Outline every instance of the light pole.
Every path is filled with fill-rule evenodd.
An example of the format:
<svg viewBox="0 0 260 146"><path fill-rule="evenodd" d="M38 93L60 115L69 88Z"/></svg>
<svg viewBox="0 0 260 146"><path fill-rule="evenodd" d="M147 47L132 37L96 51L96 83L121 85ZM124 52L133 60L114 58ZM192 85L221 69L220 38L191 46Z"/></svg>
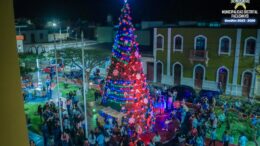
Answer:
<svg viewBox="0 0 260 146"><path fill-rule="evenodd" d="M61 27L59 27L59 33L60 45L60 50L62 47L62 38Z"/></svg>
<svg viewBox="0 0 260 146"><path fill-rule="evenodd" d="M57 57L56 40L55 33L55 29L57 25L56 23L53 23L54 33L53 32L54 36L53 35L54 39L54 44L55 58L56 66L55 64L56 74L56 79L58 91L58 101L59 115L60 127L62 133L63 131L63 127L62 118L61 105L60 90L59 83L58 68L58 64L57 66L58 62Z"/></svg>
<svg viewBox="0 0 260 146"><path fill-rule="evenodd" d="M85 121L84 119L85 127L85 135L87 139L88 137L88 129L87 114L87 105L86 101L87 103L86 96L86 78L85 71L86 73L85 65L84 50L84 44L82 47L82 67L83 83L83 89L84 105L84 109ZM84 41L84 35L82 31L81 36L81 40L83 44Z"/></svg>
<svg viewBox="0 0 260 146"><path fill-rule="evenodd" d="M70 27L68 25L66 29L67 33L66 36L66 40L68 40L69 36L69 31Z"/></svg>

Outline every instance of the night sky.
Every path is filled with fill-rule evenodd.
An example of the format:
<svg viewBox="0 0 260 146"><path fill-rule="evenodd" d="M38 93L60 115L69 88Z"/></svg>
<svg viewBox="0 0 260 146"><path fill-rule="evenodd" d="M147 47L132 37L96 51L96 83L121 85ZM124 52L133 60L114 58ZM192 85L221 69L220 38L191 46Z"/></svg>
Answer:
<svg viewBox="0 0 260 146"><path fill-rule="evenodd" d="M22 17L31 18L48 18L71 19L79 19L77 18L85 19L96 22L105 22L107 14L112 14L115 21L118 17L124 0L14 0L15 17L18 18ZM198 20L202 21L206 20L211 21L220 21L222 17L221 10L224 9L233 9L234 4L230 4L230 0L127 0L130 2L132 10L132 15L135 21L146 20L161 20L167 22L172 22L180 20ZM260 5L260 0L251 0L251 4L247 4L248 9L259 9Z"/></svg>

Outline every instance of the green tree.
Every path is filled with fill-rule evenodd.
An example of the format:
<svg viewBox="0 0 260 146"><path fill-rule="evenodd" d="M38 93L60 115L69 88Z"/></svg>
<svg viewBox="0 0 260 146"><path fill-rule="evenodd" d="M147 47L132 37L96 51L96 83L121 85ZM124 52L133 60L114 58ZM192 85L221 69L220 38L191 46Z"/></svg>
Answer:
<svg viewBox="0 0 260 146"><path fill-rule="evenodd" d="M88 86L90 74L92 71L96 66L100 66L104 64L106 60L106 58L108 58L110 54L110 51L102 49L88 49L86 47L84 53L85 65L86 73L85 71L86 77L87 90L88 90ZM58 53L58 57L63 58L65 64L69 64L72 63L82 69L82 51L81 49L70 48L68 49L59 50Z"/></svg>

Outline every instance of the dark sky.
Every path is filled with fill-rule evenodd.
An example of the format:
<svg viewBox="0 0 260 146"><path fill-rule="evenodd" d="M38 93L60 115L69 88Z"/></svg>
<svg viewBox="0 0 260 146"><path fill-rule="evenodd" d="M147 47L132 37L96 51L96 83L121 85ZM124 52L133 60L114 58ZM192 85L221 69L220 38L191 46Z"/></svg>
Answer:
<svg viewBox="0 0 260 146"><path fill-rule="evenodd" d="M17 18L21 17L34 18L63 18L76 19L81 18L86 19L90 21L100 22L105 21L106 17L109 13L113 15L115 20L119 16L121 7L123 3L123 0L14 0L15 17ZM230 0L128 0L131 5L133 18L137 21L144 20L162 20L168 22L173 22L177 20L202 20L219 21L223 17L221 13L221 9L233 9L234 4L230 4ZM251 0L251 4L248 4L248 9L259 9L260 5L260 0Z"/></svg>

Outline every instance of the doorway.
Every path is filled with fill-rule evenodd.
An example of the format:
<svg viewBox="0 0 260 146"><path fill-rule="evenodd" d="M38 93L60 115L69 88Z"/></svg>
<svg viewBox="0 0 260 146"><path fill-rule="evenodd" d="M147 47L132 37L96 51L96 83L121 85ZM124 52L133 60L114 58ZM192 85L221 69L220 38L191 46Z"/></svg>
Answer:
<svg viewBox="0 0 260 146"><path fill-rule="evenodd" d="M201 89L203 84L204 75L204 71L203 67L199 66L198 65L195 69L195 88L197 88Z"/></svg>
<svg viewBox="0 0 260 146"><path fill-rule="evenodd" d="M251 72L247 72L246 73L245 72L243 76L243 80L242 84L243 82L242 87L242 95L248 97L250 94L252 79L252 73Z"/></svg>
<svg viewBox="0 0 260 146"><path fill-rule="evenodd" d="M181 65L180 64L176 64L175 66L174 64L174 83L175 87L176 85L180 85L181 83Z"/></svg>

